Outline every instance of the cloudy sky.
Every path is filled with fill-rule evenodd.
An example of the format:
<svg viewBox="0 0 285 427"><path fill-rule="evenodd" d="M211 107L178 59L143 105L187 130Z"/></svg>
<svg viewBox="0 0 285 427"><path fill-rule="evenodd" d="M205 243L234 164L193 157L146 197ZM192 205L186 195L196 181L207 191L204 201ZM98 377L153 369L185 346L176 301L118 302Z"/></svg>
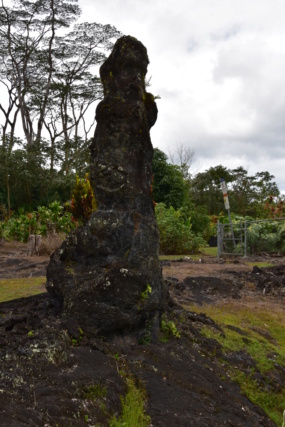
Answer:
<svg viewBox="0 0 285 427"><path fill-rule="evenodd" d="M150 61L148 76L152 76L150 92L161 97L157 102L159 111L158 120L151 132L153 145L166 152L181 143L188 145L196 151L192 171L197 172L219 164L231 168L242 166L247 169L250 175L262 171L268 171L274 175L280 190L285 194L285 0L93 0L78 0L83 12L81 20L115 25L123 34L135 36L147 47Z"/></svg>

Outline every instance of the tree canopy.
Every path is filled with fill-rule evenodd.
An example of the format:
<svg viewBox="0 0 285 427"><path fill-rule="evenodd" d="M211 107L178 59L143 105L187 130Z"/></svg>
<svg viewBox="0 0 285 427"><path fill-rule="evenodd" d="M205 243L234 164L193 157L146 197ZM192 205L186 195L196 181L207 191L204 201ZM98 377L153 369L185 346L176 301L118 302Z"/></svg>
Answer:
<svg viewBox="0 0 285 427"><path fill-rule="evenodd" d="M17 207L23 198L26 205L33 207L40 202L46 204L53 197L67 197L60 182L66 181L69 195L71 190L69 183L71 174L74 183L76 172L83 177L88 169L90 136L94 130L95 113L88 122L86 113L102 97L102 88L98 73L99 66L105 59L114 42L121 34L114 26L95 23L75 23L82 13L75 0L14 0L8 7L3 0L0 12L0 78L1 92L7 95L0 97L0 202L9 199L8 206ZM52 189L57 181L59 190ZM17 136L20 127L22 139Z"/></svg>
<svg viewBox="0 0 285 427"><path fill-rule="evenodd" d="M160 203L164 203L168 207L172 206L176 209L182 206L185 200L187 193L187 184L183 177L183 174L180 169L179 166L168 163L167 159L167 155L160 150L155 147L153 158L153 174L154 178L153 189L153 194L155 202Z"/></svg>
<svg viewBox="0 0 285 427"><path fill-rule="evenodd" d="M206 207L209 214L217 214L224 210L224 206L220 184L221 177L227 182L228 192L231 210L240 215L249 215L255 217L258 212L259 206L262 205L269 196L279 196L280 192L272 174L266 171L257 173L251 176L242 166L234 169L229 169L221 165L218 165L196 175L191 181L190 196L194 203Z"/></svg>

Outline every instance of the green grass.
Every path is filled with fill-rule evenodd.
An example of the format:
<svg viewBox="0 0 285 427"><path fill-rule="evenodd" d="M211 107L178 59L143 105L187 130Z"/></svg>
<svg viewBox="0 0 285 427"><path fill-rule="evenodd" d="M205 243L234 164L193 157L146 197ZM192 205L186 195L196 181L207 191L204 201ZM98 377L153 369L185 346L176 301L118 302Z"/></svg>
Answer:
<svg viewBox="0 0 285 427"><path fill-rule="evenodd" d="M274 266L274 264L267 262L253 262L249 261L247 262L246 260L246 264L251 267L256 266L260 268L263 268L270 267Z"/></svg>
<svg viewBox="0 0 285 427"><path fill-rule="evenodd" d="M185 257L188 257L194 260L198 260L202 257L200 256L206 256L217 257L217 247L202 247L204 248L200 248L200 253L193 254L173 255L160 255L159 258L161 260L167 260L171 261L175 260L182 259Z"/></svg>
<svg viewBox="0 0 285 427"><path fill-rule="evenodd" d="M144 409L146 400L146 396L145 392L141 387L137 387L132 377L126 377L127 386L128 388L126 396L121 398L122 408L122 415L118 418L114 416L109 423L109 427L148 427L150 424L150 417L146 414Z"/></svg>
<svg viewBox="0 0 285 427"><path fill-rule="evenodd" d="M277 393L271 393L266 390L260 388L257 383L253 380L251 376L246 375L242 372L237 370L230 373L231 377L237 382L238 382L242 391L251 401L264 409L274 423L279 427L283 420L282 414L285 407L285 396L283 392Z"/></svg>
<svg viewBox="0 0 285 427"><path fill-rule="evenodd" d="M201 251L202 255L210 256L215 257L217 257L218 253L217 251L217 247L205 247L201 248Z"/></svg>
<svg viewBox="0 0 285 427"><path fill-rule="evenodd" d="M193 257L193 255L161 255L160 254L159 259L163 261L165 260L168 261L166 260L172 261L180 259L182 259L186 256Z"/></svg>
<svg viewBox="0 0 285 427"><path fill-rule="evenodd" d="M273 310L271 305L264 304L260 307L254 307L253 304L248 306L233 302L226 304L207 306L203 306L203 312L214 320L224 330L224 336L217 330L208 326L203 325L200 330L203 335L209 338L215 338L222 346L224 354L240 351L246 351L255 361L257 365L257 369L263 374L267 382L267 386L262 386L256 383L253 376L255 370L253 367L250 375L246 374L239 369L234 369L232 365L226 364L227 371L231 378L239 383L242 391L250 400L263 408L268 415L276 424L281 426L282 422L282 414L285 407L285 393L273 392L270 386L270 372L277 364L285 368L285 321L283 309L277 307ZM201 307L191 306L186 309L197 312L201 311ZM238 328L238 330L229 329L228 326Z"/></svg>
<svg viewBox="0 0 285 427"><path fill-rule="evenodd" d="M32 277L30 278L26 278L4 279L0 279L0 302L8 301L13 300L19 298L26 297L34 295L39 294L45 291L44 285L46 280L46 277Z"/></svg>

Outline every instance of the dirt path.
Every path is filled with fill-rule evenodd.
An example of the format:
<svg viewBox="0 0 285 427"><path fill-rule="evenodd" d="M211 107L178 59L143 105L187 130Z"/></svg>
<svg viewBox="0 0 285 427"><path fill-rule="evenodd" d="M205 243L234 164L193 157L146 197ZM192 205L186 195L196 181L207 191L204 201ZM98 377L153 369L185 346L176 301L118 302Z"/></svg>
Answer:
<svg viewBox="0 0 285 427"><path fill-rule="evenodd" d="M184 259L174 262L164 262L163 271L164 279L168 281L171 286L173 296L180 304L184 305L188 303L203 305L204 304L211 304L222 300L226 302L230 299L239 300L241 304L243 303L256 305L266 301L266 305L270 303L284 307L285 289L285 282L282 281L285 276L285 258L256 257L250 260L249 266L249 259L245 260L241 258L229 258L225 260L221 260L211 257L204 257L198 261L194 261L190 259ZM254 261L257 263L270 261L274 266L267 273L257 267L253 267ZM253 283L258 283L258 287Z"/></svg>
<svg viewBox="0 0 285 427"><path fill-rule="evenodd" d="M49 256L34 256L32 257L28 256L28 251L27 244L16 242L8 242L0 241L0 279L9 278L28 277L32 277L45 276L46 272L46 267L49 260Z"/></svg>

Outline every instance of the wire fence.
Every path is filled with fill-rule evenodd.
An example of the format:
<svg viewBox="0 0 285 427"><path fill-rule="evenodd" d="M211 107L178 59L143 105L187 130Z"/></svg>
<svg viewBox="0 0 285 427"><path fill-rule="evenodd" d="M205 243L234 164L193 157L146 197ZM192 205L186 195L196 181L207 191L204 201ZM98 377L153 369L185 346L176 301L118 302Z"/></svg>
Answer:
<svg viewBox="0 0 285 427"><path fill-rule="evenodd" d="M248 256L253 254L268 253L272 253L285 254L285 218L278 218L274 219L249 221L243 221L231 224L223 224L218 221L217 230L217 236L218 256L227 255Z"/></svg>

